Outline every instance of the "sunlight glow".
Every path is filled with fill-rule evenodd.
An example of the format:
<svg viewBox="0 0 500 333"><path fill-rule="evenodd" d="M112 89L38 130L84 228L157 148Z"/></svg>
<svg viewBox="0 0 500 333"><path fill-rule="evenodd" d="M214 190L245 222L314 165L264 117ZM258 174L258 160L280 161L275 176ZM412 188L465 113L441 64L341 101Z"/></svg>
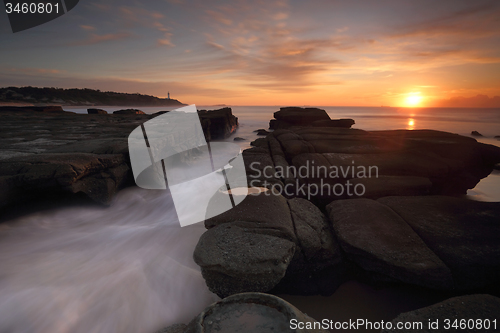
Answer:
<svg viewBox="0 0 500 333"><path fill-rule="evenodd" d="M421 103L422 99L422 97L417 94L412 94L407 97L406 96L405 104L409 107L413 107L417 106Z"/></svg>

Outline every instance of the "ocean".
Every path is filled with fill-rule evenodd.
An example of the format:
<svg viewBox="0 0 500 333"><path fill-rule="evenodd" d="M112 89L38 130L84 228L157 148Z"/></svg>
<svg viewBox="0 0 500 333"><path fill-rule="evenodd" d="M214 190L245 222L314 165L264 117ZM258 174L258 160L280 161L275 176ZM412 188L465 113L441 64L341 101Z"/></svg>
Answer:
<svg viewBox="0 0 500 333"><path fill-rule="evenodd" d="M93 206L68 206L31 213L0 225L0 260L2 264L0 279L0 332L61 333L122 333L151 332L174 323L186 323L218 298L207 289L198 266L193 262L192 253L204 229L201 223L182 228L178 224L171 199L165 191L154 191L137 188L127 188L119 193L108 208ZM356 122L355 128L370 130L397 129L435 129L466 135L475 130L483 134L479 141L499 146L500 142L493 137L500 134L500 110L478 109L406 109L375 107L324 107L332 118L353 118ZM282 296L304 312L319 320L326 318L338 320L365 318L373 321L390 320L400 312L428 305L441 299L439 294L401 287L375 289L362 283L353 281L345 284L331 297ZM243 137L245 141L235 141L244 150L257 136L253 130L267 128L273 112L280 110L278 106L233 106L233 113L239 118L240 126L235 135L225 141L233 141L233 137ZM500 174L494 173L480 182L468 195L475 200L500 201ZM149 114L168 108L139 108ZM86 113L86 108L64 108L69 111ZM109 112L123 108L102 107ZM214 109L220 107L198 106L199 109Z"/></svg>

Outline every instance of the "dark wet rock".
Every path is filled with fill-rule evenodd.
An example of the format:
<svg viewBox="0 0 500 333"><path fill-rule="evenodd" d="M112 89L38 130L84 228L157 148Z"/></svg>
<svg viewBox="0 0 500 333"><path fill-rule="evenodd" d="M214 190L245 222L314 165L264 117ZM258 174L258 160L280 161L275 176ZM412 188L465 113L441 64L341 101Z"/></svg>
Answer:
<svg viewBox="0 0 500 333"><path fill-rule="evenodd" d="M356 123L353 119L338 119L336 120L320 120L312 122L311 125L315 127L333 127L348 128L352 128L350 127Z"/></svg>
<svg viewBox="0 0 500 333"><path fill-rule="evenodd" d="M345 280L345 270L342 264L342 258L339 245L333 235L328 220L320 210L310 202L301 198L296 198L288 201L289 206L296 233L297 245L294 257L287 270L287 274L273 290L273 293L289 293L309 295L331 295Z"/></svg>
<svg viewBox="0 0 500 333"><path fill-rule="evenodd" d="M108 112L102 109L88 108L90 109L87 109L88 114L108 114Z"/></svg>
<svg viewBox="0 0 500 333"><path fill-rule="evenodd" d="M146 114L142 111L137 109L126 109L122 110L114 111L113 114L124 115L144 115Z"/></svg>
<svg viewBox="0 0 500 333"><path fill-rule="evenodd" d="M326 218L320 210L311 203L302 199L295 199L288 201L282 196L273 191L262 189L266 192L249 195L236 207L224 213L206 220L204 225L209 229L202 237L196 248L194 256L210 289L221 297L243 291L257 291L309 295L314 294L331 295L344 280L344 272L340 251Z"/></svg>
<svg viewBox="0 0 500 333"><path fill-rule="evenodd" d="M244 141L247 139L240 137L236 137L232 140L237 141Z"/></svg>
<svg viewBox="0 0 500 333"><path fill-rule="evenodd" d="M308 126L321 127L339 127L350 128L355 122L351 119L347 119L331 120L325 110L316 108L285 107L274 113L274 119L270 121L269 128L274 130L287 129L296 126L303 126L310 127Z"/></svg>
<svg viewBox="0 0 500 333"><path fill-rule="evenodd" d="M429 196L425 197L390 197L379 199L379 202L389 207L406 221L426 244L451 270L455 288L465 290L490 287L496 285L500 278L500 222L500 203L494 202L482 202L443 196Z"/></svg>
<svg viewBox="0 0 500 333"><path fill-rule="evenodd" d="M327 331L322 330L318 322L306 315L289 303L280 298L272 295L260 293L243 293L228 297L220 301L209 306L189 323L184 333L226 332L237 333L265 333L288 332L319 333L326 333ZM291 328L291 323L298 323L296 322L304 323L305 329Z"/></svg>
<svg viewBox="0 0 500 333"><path fill-rule="evenodd" d="M455 195L464 194L492 171L495 164L500 163L500 147L479 143L475 139L450 133L428 130L406 131L402 130L369 132L355 129L319 127L295 127L287 130L276 130L265 139L254 143L262 147L269 146L274 160L280 160L280 165L286 165L284 162L298 170L301 168L306 171L288 180L296 180L303 184L313 184L321 188L328 183L332 194L332 186L338 183L345 186L347 180L354 184L364 184L366 189L364 197L375 198L391 195L415 195L436 194ZM314 196L321 197L325 201L332 199L345 199L345 195L324 196L320 194ZM286 160L274 158L282 155Z"/></svg>
<svg viewBox="0 0 500 333"><path fill-rule="evenodd" d="M453 289L453 282L450 270L439 257L434 254L422 240L402 218L389 207L376 201L367 199L333 201L327 208L331 223L340 244L348 259L355 263L364 270L371 273L373 278L384 281L395 281L438 289Z"/></svg>
<svg viewBox="0 0 500 333"><path fill-rule="evenodd" d="M156 332L154 333L184 333L187 327L187 325L183 324L176 324L174 325L173 325L163 329Z"/></svg>
<svg viewBox="0 0 500 333"><path fill-rule="evenodd" d="M287 122L294 125L302 125L316 121L321 120L330 120L330 118L324 109L312 108L288 107L283 107L279 109L281 110L274 113L274 118L280 121Z"/></svg>
<svg viewBox="0 0 500 333"><path fill-rule="evenodd" d="M248 195L239 205L234 208L212 218L205 220L205 228L210 229L223 224L237 225L245 228L248 230L257 229L259 233L282 238L295 242L296 240L293 221L292 221L287 200L278 193L269 190L258 194Z"/></svg>
<svg viewBox="0 0 500 333"><path fill-rule="evenodd" d="M270 132L264 129L259 129L253 132L258 134L257 135L261 136L265 136L272 132Z"/></svg>
<svg viewBox="0 0 500 333"><path fill-rule="evenodd" d="M229 138L228 137L235 132L238 126L238 118L233 115L232 108L226 107L216 110L199 110L198 114L202 123L203 128L206 134L208 133L210 135L206 139L212 140Z"/></svg>
<svg viewBox="0 0 500 333"><path fill-rule="evenodd" d="M21 107L11 106L0 106L0 114L3 112L27 112L32 113L30 112L51 113L62 113L75 114L72 112L64 111L61 106L42 106L38 107L34 106L25 106Z"/></svg>
<svg viewBox="0 0 500 333"><path fill-rule="evenodd" d="M442 302L416 310L400 314L392 322L392 329L386 329L381 331L385 333L398 332L412 332L441 333L453 331L482 332L492 332L498 330L498 323L500 320L500 298L485 294L476 294L451 298ZM424 325L420 328L412 330L397 329L398 322L404 324L409 323L417 323L419 322ZM456 320L460 328L460 322L463 321L465 325L463 329L456 329L451 326ZM481 320L481 328L474 325L468 328L467 324L472 325L471 319L475 324L477 319ZM484 319L488 319L490 324L489 329L484 329ZM437 323L438 327L434 326L429 327L429 323ZM492 322L496 319L496 329ZM448 329L446 327L447 319L449 324Z"/></svg>
<svg viewBox="0 0 500 333"><path fill-rule="evenodd" d="M121 116L105 117L99 114L78 114L62 111L61 107L41 107L13 108L9 107L0 112L0 138L2 142L0 149L0 209L26 201L64 196L87 197L99 203L108 204L116 192L124 186L133 185L133 179L130 164L128 148L128 137L131 131L145 122L155 117L154 115L136 114L132 116ZM206 131L214 130L214 136L218 131L217 126L209 127L207 122L202 122L202 126ZM225 124L220 131L225 132Z"/></svg>
<svg viewBox="0 0 500 333"><path fill-rule="evenodd" d="M471 135L474 136L482 137L483 135L477 131L473 131L472 130Z"/></svg>
<svg viewBox="0 0 500 333"><path fill-rule="evenodd" d="M202 273L209 289L221 297L225 297L234 294L247 291L268 291L278 284L285 274L295 250L295 243L286 239L267 234L262 230L254 227L252 223L236 221L232 223L225 223L210 229L201 236L194 252L194 260L201 267Z"/></svg>

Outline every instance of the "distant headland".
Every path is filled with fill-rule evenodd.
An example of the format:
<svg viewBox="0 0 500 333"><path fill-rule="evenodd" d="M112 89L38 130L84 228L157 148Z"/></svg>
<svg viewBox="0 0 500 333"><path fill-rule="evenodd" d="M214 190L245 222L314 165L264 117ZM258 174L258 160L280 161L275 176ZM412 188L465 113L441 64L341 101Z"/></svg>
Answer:
<svg viewBox="0 0 500 333"><path fill-rule="evenodd" d="M177 100L170 98L170 93L168 94L169 98L160 98L153 96L136 93L132 94L107 91L106 92L86 88L82 89L43 88L33 87L12 87L0 88L0 104L4 105L9 104L48 105L77 106L92 106L96 105L103 106L179 106L186 105Z"/></svg>

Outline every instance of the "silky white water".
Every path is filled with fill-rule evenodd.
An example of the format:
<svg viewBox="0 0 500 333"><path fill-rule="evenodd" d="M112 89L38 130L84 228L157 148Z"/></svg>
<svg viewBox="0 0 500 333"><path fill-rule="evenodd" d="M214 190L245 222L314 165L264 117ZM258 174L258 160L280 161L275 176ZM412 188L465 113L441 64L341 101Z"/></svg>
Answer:
<svg viewBox="0 0 500 333"><path fill-rule="evenodd" d="M0 225L0 332L80 333L97 332L107 333L118 332L153 332L161 327L176 323L187 323L206 307L219 299L207 289L198 267L192 260L193 250L205 228L201 223L183 228L179 225L171 199L166 191L157 191L129 188L119 193L110 208L72 207L36 213Z"/></svg>

